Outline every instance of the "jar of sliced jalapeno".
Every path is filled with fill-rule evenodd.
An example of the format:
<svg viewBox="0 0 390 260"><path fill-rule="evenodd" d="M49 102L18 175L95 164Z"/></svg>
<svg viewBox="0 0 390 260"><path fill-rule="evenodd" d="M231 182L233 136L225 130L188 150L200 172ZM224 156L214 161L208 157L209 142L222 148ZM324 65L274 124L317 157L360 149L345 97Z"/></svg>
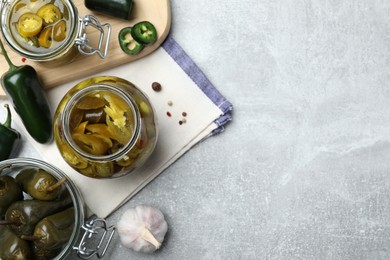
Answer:
<svg viewBox="0 0 390 260"><path fill-rule="evenodd" d="M146 161L153 151L157 141L157 126L154 110L145 94L129 81L113 76L100 76L85 80L74 87L65 95L59 104L54 117L54 134L57 146L64 160L78 172L87 176L95 178L110 178L124 176L138 168Z"/></svg>
<svg viewBox="0 0 390 260"><path fill-rule="evenodd" d="M101 25L94 16L88 15L83 18L79 18L77 9L72 0L11 0L0 3L1 11L1 31L6 41L11 48L23 57L36 61L49 63L50 66L63 64L71 61L80 52L87 55L97 53L101 58L105 58L107 54L111 30L111 26L108 24ZM99 42L94 46L89 45L88 36L85 32L88 25L91 25L90 28L94 28L100 32Z"/></svg>
<svg viewBox="0 0 390 260"><path fill-rule="evenodd" d="M0 161L0 259L65 259L72 251L84 260L96 255L101 258L112 240L115 230L115 226L109 226L104 219L94 217L86 219L84 202L80 192L72 181L59 169L40 160L25 158L19 158ZM92 243L86 244L87 240L92 238L102 242L96 246Z"/></svg>

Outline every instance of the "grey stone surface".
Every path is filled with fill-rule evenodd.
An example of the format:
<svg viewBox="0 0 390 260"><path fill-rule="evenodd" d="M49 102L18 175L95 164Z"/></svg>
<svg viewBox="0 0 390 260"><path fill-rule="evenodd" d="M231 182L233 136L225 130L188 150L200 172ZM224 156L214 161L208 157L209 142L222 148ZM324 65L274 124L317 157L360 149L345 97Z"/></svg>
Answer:
<svg viewBox="0 0 390 260"><path fill-rule="evenodd" d="M234 119L225 132L198 144L107 220L114 225L126 209L142 203L154 206L164 212L169 225L169 231L163 246L158 252L148 255L133 252L123 247L117 236L107 254L107 259L379 259L390 259L390 160L390 2L381 0L366 1L302 0L289 1L239 0L219 0L209 1L172 0L172 35L215 85L234 105Z"/></svg>

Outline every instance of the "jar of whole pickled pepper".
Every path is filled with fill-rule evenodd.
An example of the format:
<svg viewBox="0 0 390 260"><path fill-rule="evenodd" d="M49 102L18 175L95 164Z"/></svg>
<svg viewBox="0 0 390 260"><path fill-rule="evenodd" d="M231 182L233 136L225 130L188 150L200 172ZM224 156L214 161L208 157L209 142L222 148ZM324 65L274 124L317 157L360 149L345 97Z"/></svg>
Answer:
<svg viewBox="0 0 390 260"><path fill-rule="evenodd" d="M59 169L45 162L36 159L24 158L18 158L0 161L0 208L1 218L7 220L7 225L0 225L1 242L0 247L0 259L66 259L73 251L80 259L88 259L95 255L99 258L104 256L111 242L116 230L115 225L109 225L104 219L93 217L86 219L84 201L76 185ZM99 245L93 241L100 241Z"/></svg>
<svg viewBox="0 0 390 260"><path fill-rule="evenodd" d="M107 54L111 32L111 26L108 24L101 24L97 18L91 15L87 15L82 18L78 16L78 11L72 0L3 0L0 2L1 16L1 31L10 48L21 56L31 60L54 66L66 63L71 62L78 53L89 55L96 53L102 58L105 58ZM86 33L87 27L96 29L99 34L97 42L92 46Z"/></svg>
<svg viewBox="0 0 390 260"><path fill-rule="evenodd" d="M94 178L110 178L124 176L138 168L149 158L155 147L158 135L156 118L153 107L146 95L132 83L124 79L112 76L100 76L84 80L69 90L60 102L54 115L54 135L57 146L64 160L79 173Z"/></svg>

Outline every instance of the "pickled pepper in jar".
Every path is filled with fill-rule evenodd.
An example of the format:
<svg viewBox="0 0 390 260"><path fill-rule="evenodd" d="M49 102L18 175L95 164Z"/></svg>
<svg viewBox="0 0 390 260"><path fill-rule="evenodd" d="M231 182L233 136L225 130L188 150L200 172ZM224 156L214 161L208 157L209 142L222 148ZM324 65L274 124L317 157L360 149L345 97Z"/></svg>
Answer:
<svg viewBox="0 0 390 260"><path fill-rule="evenodd" d="M0 219L2 218L8 208L12 203L23 199L23 195L22 190L18 183L16 182L14 178L10 176L4 175L5 176L0 176Z"/></svg>
<svg viewBox="0 0 390 260"><path fill-rule="evenodd" d="M37 250L41 250L52 251L56 251L64 246L68 242L73 230L74 226L74 222L75 212L73 207L70 208L55 214L46 217L37 223L35 227L34 232L32 236L22 236L23 239L32 241Z"/></svg>
<svg viewBox="0 0 390 260"><path fill-rule="evenodd" d="M33 198L39 200L54 200L59 197L63 190L62 185L66 179L57 180L54 176L47 172L41 169L31 168L26 168L21 171L16 177L16 181L22 186L24 191L29 194Z"/></svg>
<svg viewBox="0 0 390 260"><path fill-rule="evenodd" d="M111 93L103 91L84 96L77 104L71 115L71 129L72 136L76 144L84 151L93 155L106 155L114 153L115 147L124 146L130 139L132 135L134 127L134 119L129 106L121 99Z"/></svg>
<svg viewBox="0 0 390 260"><path fill-rule="evenodd" d="M32 235L36 224L45 217L61 211L67 208L72 205L71 198L62 200L56 201L25 200L17 201L11 204L8 208L5 215L5 220L10 228L15 234L20 235Z"/></svg>
<svg viewBox="0 0 390 260"><path fill-rule="evenodd" d="M32 254L31 253L30 245L29 245L28 241L24 240L20 238L15 234L6 226L2 225L4 226L0 226L0 259L31 259Z"/></svg>

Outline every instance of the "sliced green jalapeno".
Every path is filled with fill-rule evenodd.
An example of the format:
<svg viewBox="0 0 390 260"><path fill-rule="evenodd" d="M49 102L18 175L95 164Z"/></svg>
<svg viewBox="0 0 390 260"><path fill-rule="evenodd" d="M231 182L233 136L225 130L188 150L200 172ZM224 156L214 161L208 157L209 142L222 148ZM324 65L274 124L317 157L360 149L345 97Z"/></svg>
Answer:
<svg viewBox="0 0 390 260"><path fill-rule="evenodd" d="M143 21L134 25L131 31L131 34L134 39L135 40L140 43L145 44L152 44L157 41L157 31L153 24L151 22L147 21Z"/></svg>
<svg viewBox="0 0 390 260"><path fill-rule="evenodd" d="M43 6L38 10L37 15L41 18L42 18L44 25L47 25L52 24L58 21L62 18L62 14L59 8L53 4L47 4Z"/></svg>
<svg viewBox="0 0 390 260"><path fill-rule="evenodd" d="M140 43L135 40L134 39L131 33L132 29L132 27L126 27L122 29L119 34L119 43L121 48L126 54L133 55L138 54L143 49L144 45Z"/></svg>

